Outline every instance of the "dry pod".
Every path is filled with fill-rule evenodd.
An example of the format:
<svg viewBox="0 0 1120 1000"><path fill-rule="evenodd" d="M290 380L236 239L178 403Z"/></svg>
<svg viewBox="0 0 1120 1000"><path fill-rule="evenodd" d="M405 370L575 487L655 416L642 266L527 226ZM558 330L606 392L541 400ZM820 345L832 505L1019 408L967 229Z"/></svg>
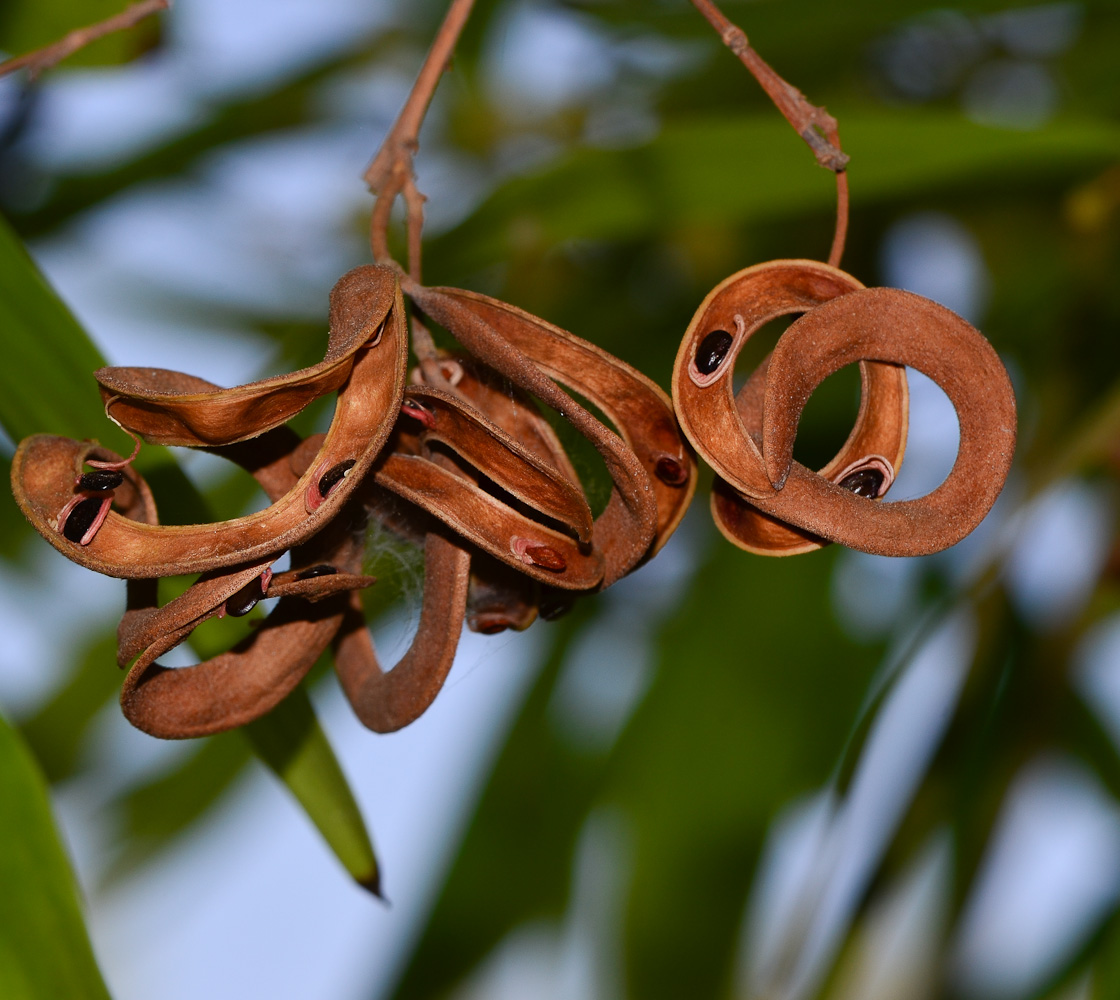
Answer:
<svg viewBox="0 0 1120 1000"><path fill-rule="evenodd" d="M988 512L1006 479L1015 443L1015 401L1007 374L988 342L962 318L920 296L889 289L864 289L853 278L828 265L805 261L775 261L739 272L717 287L700 307L679 349L673 377L674 400L683 431L719 475L712 508L722 532L742 548L767 554L793 554L832 540L876 554L913 555L938 551L964 538ZM899 503L877 503L892 483L904 453L908 419L904 364L926 373L945 390L957 411L962 433L958 459L946 482L925 498ZM800 413L814 387L839 368L857 361L861 366L861 403L855 426L838 455L816 474L791 459ZM771 318L792 313L803 313L781 337L775 349L735 397L731 386L735 359L749 336Z"/></svg>
<svg viewBox="0 0 1120 1000"><path fill-rule="evenodd" d="M392 291L391 307L376 325L350 322L350 326L369 333L369 340L348 356L349 374L340 389L334 417L313 464L286 493L260 512L216 524L173 526L145 524L108 512L94 534L74 542L58 521L73 499L72 483L79 477L92 445L43 434L26 439L17 450L12 469L13 490L23 512L42 535L69 558L101 573L125 578L156 577L207 571L277 554L311 536L332 518L372 463L391 430L400 406L404 385L407 345L402 303L393 273L388 268L364 267L348 274L336 287L331 311L351 318L366 305L376 315L382 310L386 283ZM208 391L188 393L189 401L149 399L137 413L161 416L170 411L181 424L184 405L196 424L204 424L207 409L221 406L226 393L242 401L247 389L259 393L261 412L243 411L243 424L225 431L230 442L261 434L274 424L275 386L269 382L223 391L195 377L180 375L181 384ZM174 438L170 422L161 426L160 440L175 444L195 444L194 434ZM117 414L113 415L130 431L132 411ZM151 421L137 419L135 429L140 434ZM330 481L331 472L340 468L347 474Z"/></svg>
<svg viewBox="0 0 1120 1000"><path fill-rule="evenodd" d="M484 364L555 409L597 448L613 481L609 504L593 523L591 549L604 559L603 587L610 585L658 550L678 524L695 488L695 464L679 433L669 400L650 380L601 349L515 307L476 293L446 288L427 288L405 281L406 291L423 310L446 327ZM559 386L571 387L600 408L618 430L610 431ZM542 537L539 544L551 549L548 538Z"/></svg>

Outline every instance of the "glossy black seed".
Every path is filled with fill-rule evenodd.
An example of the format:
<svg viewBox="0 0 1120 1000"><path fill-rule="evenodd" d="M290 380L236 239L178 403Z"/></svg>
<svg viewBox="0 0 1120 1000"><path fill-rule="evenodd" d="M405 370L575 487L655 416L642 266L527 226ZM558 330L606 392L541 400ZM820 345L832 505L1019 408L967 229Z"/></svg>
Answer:
<svg viewBox="0 0 1120 1000"><path fill-rule="evenodd" d="M248 614L263 596L260 585L260 578L258 577L230 597L225 603L226 614L233 617L239 617Z"/></svg>
<svg viewBox="0 0 1120 1000"><path fill-rule="evenodd" d="M320 493L324 498L341 481L349 470L356 464L355 460L347 460L329 469L319 480L318 487Z"/></svg>
<svg viewBox="0 0 1120 1000"><path fill-rule="evenodd" d="M319 564L301 571L296 574L296 580L303 580L329 575L333 575L338 572L337 568L329 564Z"/></svg>
<svg viewBox="0 0 1120 1000"><path fill-rule="evenodd" d="M858 496L870 498L877 498L880 494L884 480L884 475L880 470L873 468L867 468L854 471L840 481L839 486L849 490Z"/></svg>
<svg viewBox="0 0 1120 1000"><path fill-rule="evenodd" d="M697 370L703 375L711 374L717 369L727 354L733 342L732 334L724 330L714 330L704 337L696 353L695 362Z"/></svg>
<svg viewBox="0 0 1120 1000"><path fill-rule="evenodd" d="M79 503L71 510L63 527L62 532L65 538L73 542L79 543L83 537L96 520L103 502L101 498L92 497L84 500Z"/></svg>
<svg viewBox="0 0 1120 1000"><path fill-rule="evenodd" d="M118 470L97 470L82 475L78 482L79 488L95 491L106 491L115 489L123 483L124 477L123 473Z"/></svg>

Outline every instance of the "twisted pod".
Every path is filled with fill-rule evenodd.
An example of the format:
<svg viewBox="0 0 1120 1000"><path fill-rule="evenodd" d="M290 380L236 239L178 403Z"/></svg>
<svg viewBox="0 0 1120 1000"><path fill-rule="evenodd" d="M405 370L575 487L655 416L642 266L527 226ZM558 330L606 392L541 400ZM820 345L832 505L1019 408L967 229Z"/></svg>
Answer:
<svg viewBox="0 0 1120 1000"><path fill-rule="evenodd" d="M738 272L719 285L700 306L680 346L673 373L673 398L683 432L718 476L711 507L718 527L734 544L759 554L784 555L807 551L829 540L881 555L920 555L939 551L959 541L981 522L1003 487L1014 451L1016 421L1013 391L1004 367L987 340L964 319L925 298L899 290L863 288L854 278L831 266L809 261L774 261ZM908 416L904 364L931 376L953 402L960 426L960 448L951 473L937 489L921 499L885 504L876 502L888 491L904 455ZM838 454L817 473L792 460L799 417L811 393L828 375L856 361L861 367L861 402L854 427ZM772 318L793 313L803 314L786 329L774 350L735 395L732 381L736 357L752 334Z"/></svg>

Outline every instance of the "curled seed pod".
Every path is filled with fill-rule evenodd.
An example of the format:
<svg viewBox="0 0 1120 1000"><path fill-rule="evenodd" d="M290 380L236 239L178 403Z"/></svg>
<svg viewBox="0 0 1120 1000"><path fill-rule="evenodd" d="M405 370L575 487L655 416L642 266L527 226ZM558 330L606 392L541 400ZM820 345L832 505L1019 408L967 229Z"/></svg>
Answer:
<svg viewBox="0 0 1120 1000"><path fill-rule="evenodd" d="M608 586L655 552L676 527L691 497L693 460L680 437L669 401L652 382L608 353L517 308L476 293L447 288L425 288L405 279L406 291L426 313L444 325L484 363L557 410L599 450L614 484L607 507L594 523L592 550L601 552L606 565L601 586ZM667 454L690 472L687 489L667 485L655 476L656 463ZM602 410L622 435L610 431L557 386L557 382L579 392Z"/></svg>
<svg viewBox="0 0 1120 1000"><path fill-rule="evenodd" d="M764 403L770 358L764 360L736 395L731 386L735 359L748 341L764 324L779 316L804 312L863 288L856 279L828 265L807 261L776 261L741 270L718 285L699 307L678 352L673 378L674 397L683 431L717 473L710 504L717 527L734 545L756 554L792 555L817 549L828 541L762 513L754 500L774 492L758 449L764 420ZM908 420L908 391L903 367L860 359L861 397L855 424L841 450L818 474L829 479L870 452L883 454L885 463L897 469L904 455ZM709 373L699 372L696 361L713 328L736 330L720 365Z"/></svg>
<svg viewBox="0 0 1120 1000"><path fill-rule="evenodd" d="M603 556L594 549L581 546L577 539L539 523L502 502L459 473L422 457L393 453L381 459L375 474L376 482L434 515L458 533L496 558L516 566L534 577L569 589L582 590L595 589L603 579ZM552 549L565 564L562 575L535 565L514 552L512 539L527 536L537 545Z"/></svg>
<svg viewBox="0 0 1120 1000"><path fill-rule="evenodd" d="M423 436L425 444L436 440L446 445L498 486L543 516L560 524L582 542L589 542L592 530L592 515L583 491L549 460L539 457L468 402L441 389L425 386L415 386L406 389L406 404L419 400L430 421Z"/></svg>
<svg viewBox="0 0 1120 1000"><path fill-rule="evenodd" d="M140 651L122 686L121 703L125 715L134 726L160 738L186 738L211 734L245 724L270 710L299 683L338 632L348 605L348 594L375 582L371 577L341 572L300 581L298 570L271 576L267 566L253 565L203 575L185 594L161 608L151 608L122 623L121 664ZM203 620L225 612L231 599L243 606L264 593L281 600L258 628L230 650L195 666L167 670L154 661L180 641ZM361 565L362 540L335 521L299 551L303 557L328 558L347 566Z"/></svg>
<svg viewBox="0 0 1120 1000"><path fill-rule="evenodd" d="M407 652L389 672L382 669L371 640L357 595L351 594L349 610L335 646L335 668L345 694L361 723L376 732L390 732L403 728L422 714L438 694L453 662L466 612L471 558L468 550L432 531L425 537L425 581L419 627Z"/></svg>
<svg viewBox="0 0 1120 1000"><path fill-rule="evenodd" d="M356 268L339 280L331 294L328 345L323 361L309 368L225 390L193 376L158 368L112 367L99 369L95 374L105 399L115 398L112 415L121 425L153 443L196 446L218 446L254 437L287 421L319 396L340 388L350 375L360 350L378 345L394 305L395 277L390 268L369 266Z"/></svg>
<svg viewBox="0 0 1120 1000"><path fill-rule="evenodd" d="M108 575L130 578L154 577L196 572L240 564L277 553L310 537L324 526L354 490L387 439L402 398L406 371L407 349L403 302L398 289L377 346L365 345L354 354L348 380L340 391L334 417L317 455L318 477L311 472L263 511L217 524L168 526L139 523L110 512L92 540L83 547L82 564ZM22 442L12 463L13 488L22 510L41 534L70 556L69 545L53 527L60 511L71 498L69 491L89 445L39 434ZM345 276L336 288L335 308L345 311L380 308L376 294L372 304L361 297L370 291L365 283L350 283ZM352 459L351 473L331 489L329 506L318 489L318 479L329 469ZM255 434L260 424L248 423ZM232 430L228 436L235 439L240 435Z"/></svg>
<svg viewBox="0 0 1120 1000"><path fill-rule="evenodd" d="M760 437L762 469L772 489L743 500L779 522L814 536L875 554L916 555L939 551L958 541L975 528L997 498L1010 467L1015 441L1015 404L1010 382L996 353L978 331L954 313L922 297L892 289L860 289L824 303L807 312L787 329L771 356L766 373ZM824 475L811 472L791 459L799 415L813 389L827 376L847 364L864 359L895 365L909 364L931 377L946 393L957 412L961 435L957 459L947 479L936 490L919 499L890 503L872 503ZM897 466L881 452L866 459L886 477ZM829 475L841 480L859 470L860 465L834 469Z"/></svg>
<svg viewBox="0 0 1120 1000"><path fill-rule="evenodd" d="M681 428L701 456L734 490L746 497L764 496L774 492L754 436L761 431L766 361L735 397L732 381L735 359L753 334L773 319L814 309L824 303L864 287L854 278L831 266L813 261L772 261L740 271L719 284L700 305L682 341L673 371L673 400ZM906 413L905 374L895 366L864 365L861 369L861 408L849 440L830 466L842 467L867 452L885 453L898 466L905 443ZM713 331L736 331L717 368L706 374L698 371L695 360Z"/></svg>

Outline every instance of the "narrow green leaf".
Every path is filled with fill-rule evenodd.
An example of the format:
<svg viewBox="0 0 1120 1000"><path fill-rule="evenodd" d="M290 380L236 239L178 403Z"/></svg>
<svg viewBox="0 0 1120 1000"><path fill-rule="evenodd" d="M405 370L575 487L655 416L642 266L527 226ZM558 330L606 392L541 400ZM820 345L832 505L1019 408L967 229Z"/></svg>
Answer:
<svg viewBox="0 0 1120 1000"><path fill-rule="evenodd" d="M80 439L94 437L120 453L129 454L133 441L106 418L93 372L106 363L99 349L43 276L12 229L0 217L0 330L4 330L5 364L0 367L0 425L15 443L34 433L52 433ZM188 523L209 520L207 505L166 448L148 445L142 448L136 464L154 488L163 518L172 523Z"/></svg>
<svg viewBox="0 0 1120 1000"><path fill-rule="evenodd" d="M641 147L619 150L580 148L541 174L508 181L461 226L431 243L435 252L457 267L479 267L523 253L527 245L552 246L569 239L618 241L646 237L681 226L741 224L830 210L835 201L835 185L776 113L685 119L667 122L654 140ZM864 206L875 201L950 189L956 185L993 183L1011 175L1082 172L1105 165L1120 155L1120 129L1108 121L1063 121L1036 131L1016 131L978 125L954 113L862 109L845 110L841 119L841 136L852 159L849 171L853 204Z"/></svg>
<svg viewBox="0 0 1120 1000"><path fill-rule="evenodd" d="M54 824L44 778L18 734L0 717L0 800L5 804L0 814L0 884L3 888L3 903L0 907L0 995L7 1000L109 999L109 994L100 975L83 920L75 880Z"/></svg>
<svg viewBox="0 0 1120 1000"><path fill-rule="evenodd" d="M572 639L594 618L595 602L579 602L572 614L548 626L554 644L499 757L435 909L394 993L394 1000L420 1000L447 995L509 935L525 924L561 919L570 894L571 864L579 835L609 766L605 754L581 752L550 716L550 706Z"/></svg>
<svg viewBox="0 0 1120 1000"><path fill-rule="evenodd" d="M97 385L91 377L93 371L105 364L100 352L36 267L17 236L4 221L0 221L0 329L4 330L5 354L0 395L0 422L15 441L34 433L53 433L81 437L110 432L117 435L108 446L127 441L104 417Z"/></svg>
<svg viewBox="0 0 1120 1000"><path fill-rule="evenodd" d="M340 861L359 885L380 896L380 873L371 840L352 792L339 763L319 723L305 689L301 685L268 714L244 727L243 732L261 760L283 780Z"/></svg>

